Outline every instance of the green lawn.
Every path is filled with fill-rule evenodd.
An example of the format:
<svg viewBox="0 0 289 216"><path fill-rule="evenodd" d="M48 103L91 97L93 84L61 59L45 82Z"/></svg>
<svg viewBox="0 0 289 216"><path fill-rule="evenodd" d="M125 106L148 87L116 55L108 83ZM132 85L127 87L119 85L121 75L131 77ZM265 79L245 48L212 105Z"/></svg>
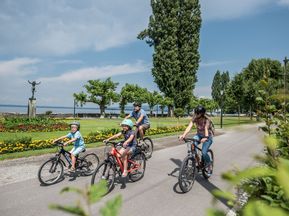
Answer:
<svg viewBox="0 0 289 216"><path fill-rule="evenodd" d="M102 119L96 118L98 119L83 119L79 120L81 124L81 132L84 137L91 132L96 132L94 131L112 128L120 128L119 125L123 119ZM42 140L56 138L65 135L69 131L58 131L54 132L22 132L14 133L4 132L0 132L0 141L3 141L5 139L11 139L17 137L30 136L34 140ZM189 123L189 118L181 118L178 120L175 118L150 118L152 128L160 127L165 126L170 126L185 125ZM249 118L245 117L240 118L240 122L237 117L225 117L223 120L223 126L224 128L240 124L246 124L256 122L255 120L251 121ZM214 123L216 128L220 127L220 117L213 117L212 119ZM67 120L67 122L71 122L71 120Z"/></svg>

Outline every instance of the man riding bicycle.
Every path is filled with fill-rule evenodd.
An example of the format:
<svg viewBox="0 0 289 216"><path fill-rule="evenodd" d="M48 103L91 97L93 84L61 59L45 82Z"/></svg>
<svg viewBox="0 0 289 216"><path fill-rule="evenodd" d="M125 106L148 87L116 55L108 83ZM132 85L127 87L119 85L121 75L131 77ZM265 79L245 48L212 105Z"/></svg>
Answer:
<svg viewBox="0 0 289 216"><path fill-rule="evenodd" d="M213 141L212 136L213 138L213 132L211 128L211 120L205 115L206 111L205 107L198 105L194 110L194 115L185 131L184 132L178 139L183 140L190 131L192 128L193 124L195 124L197 129L197 134L192 138L199 141L198 143L193 143L196 145L203 143L202 148L202 156L207 166L211 163L209 155L207 153Z"/></svg>
<svg viewBox="0 0 289 216"><path fill-rule="evenodd" d="M132 105L134 106L134 110L128 115L124 118L127 119L132 117L136 119L135 126L137 127L136 134L139 132L140 138L140 140L143 140L144 136L144 132L148 129L150 128L150 124L149 119L146 113L142 108L141 110L141 103L137 102L136 102Z"/></svg>

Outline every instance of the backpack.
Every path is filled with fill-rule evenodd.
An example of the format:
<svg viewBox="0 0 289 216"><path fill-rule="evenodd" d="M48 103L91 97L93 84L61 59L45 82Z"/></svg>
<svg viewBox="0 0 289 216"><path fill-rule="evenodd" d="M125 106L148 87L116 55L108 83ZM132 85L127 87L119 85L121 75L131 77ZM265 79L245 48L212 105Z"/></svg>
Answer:
<svg viewBox="0 0 289 216"><path fill-rule="evenodd" d="M215 127L213 121L208 117L206 118L209 120L210 124L209 128L207 129L212 132L212 135L215 135Z"/></svg>

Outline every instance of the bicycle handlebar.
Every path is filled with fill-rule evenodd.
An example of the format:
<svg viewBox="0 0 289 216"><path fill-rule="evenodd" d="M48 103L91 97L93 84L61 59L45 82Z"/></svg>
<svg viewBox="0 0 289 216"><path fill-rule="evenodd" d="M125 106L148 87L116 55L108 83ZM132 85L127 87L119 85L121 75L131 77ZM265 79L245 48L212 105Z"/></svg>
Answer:
<svg viewBox="0 0 289 216"><path fill-rule="evenodd" d="M201 141L193 138L184 138L182 139L186 142L199 142Z"/></svg>
<svg viewBox="0 0 289 216"><path fill-rule="evenodd" d="M57 141L53 143L60 147L63 147L64 145L65 144L61 141Z"/></svg>
<svg viewBox="0 0 289 216"><path fill-rule="evenodd" d="M109 145L113 145L115 147L119 145L120 146L121 146L123 142L119 142L107 141L108 142L103 142L107 145L105 146Z"/></svg>

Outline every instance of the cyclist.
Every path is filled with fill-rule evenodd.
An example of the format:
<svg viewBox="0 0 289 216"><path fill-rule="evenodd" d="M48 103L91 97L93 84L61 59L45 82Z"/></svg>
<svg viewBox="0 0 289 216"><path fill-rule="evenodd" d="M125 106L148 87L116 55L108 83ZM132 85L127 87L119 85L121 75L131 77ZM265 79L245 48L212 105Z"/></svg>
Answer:
<svg viewBox="0 0 289 216"><path fill-rule="evenodd" d="M213 133L211 125L211 121L206 115L206 108L200 105L194 109L194 115L185 131L184 132L178 139L183 140L190 131L192 128L193 124L195 124L197 129L197 133L193 138L199 141L198 143L193 143L196 145L203 143L202 148L202 156L205 162L205 165L208 166L210 172L212 172L210 164L210 158L208 154L207 153L213 141L212 136L213 138Z"/></svg>
<svg viewBox="0 0 289 216"><path fill-rule="evenodd" d="M70 143L74 143L74 146L70 152L71 154L72 165L70 169L71 172L74 172L75 170L76 156L81 152L85 150L85 145L84 140L79 130L80 130L80 123L78 122L73 122L70 124L71 132L64 136L58 138L53 141L55 142L62 139L68 138L71 140L66 141L64 144L64 146L68 145Z"/></svg>
<svg viewBox="0 0 289 216"><path fill-rule="evenodd" d="M150 124L149 119L146 113L142 108L141 110L141 103L137 102L136 102L132 105L134 106L134 110L128 115L124 118L127 119L132 117L136 120L135 124L136 128L137 126L136 135L138 131L139 132L140 138L140 140L143 140L144 134L145 131L150 128Z"/></svg>
<svg viewBox="0 0 289 216"><path fill-rule="evenodd" d="M124 169L123 174L122 172L122 177L126 177L128 173L127 168L128 164L127 160L128 156L129 155L133 153L136 147L136 140L135 133L132 129L134 125L132 121L129 119L124 119L121 124L122 130L122 131L116 134L105 140L104 141L104 142L108 142L110 140L118 138L122 136L123 134L124 138L124 141L122 145L122 147L119 152L120 152L121 155L120 156L123 163Z"/></svg>

